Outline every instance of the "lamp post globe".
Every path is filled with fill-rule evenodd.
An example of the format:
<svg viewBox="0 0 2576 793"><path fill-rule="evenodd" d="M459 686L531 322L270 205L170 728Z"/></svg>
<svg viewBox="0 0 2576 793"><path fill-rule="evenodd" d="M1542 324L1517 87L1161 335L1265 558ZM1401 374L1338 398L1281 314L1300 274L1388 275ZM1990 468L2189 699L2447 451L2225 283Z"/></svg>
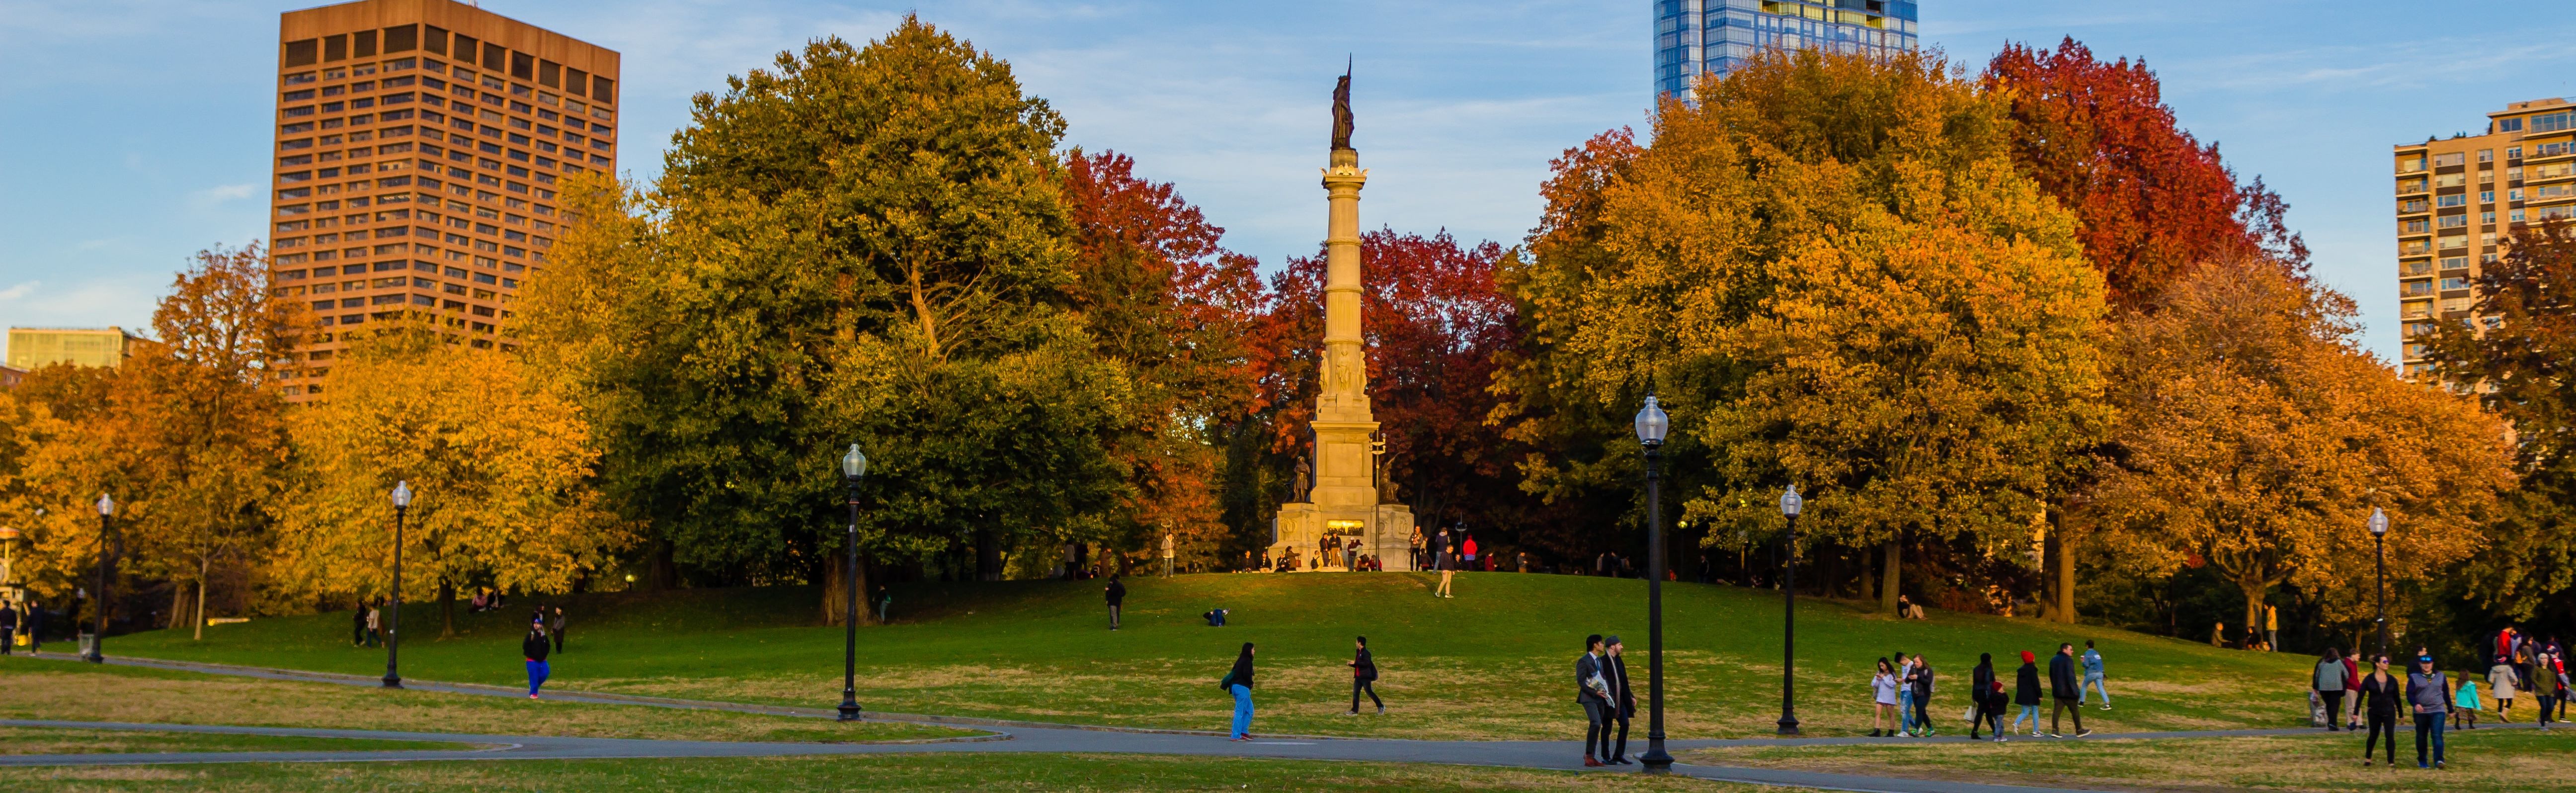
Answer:
<svg viewBox="0 0 2576 793"><path fill-rule="evenodd" d="M2385 537L2390 527L2390 520L2383 509L2375 507L2368 520L2368 529L2374 538L2375 552L2375 593L2377 604L2377 615L2374 619L2377 637L2378 654L2383 655L2387 654L2388 634L2385 613Z"/></svg>
<svg viewBox="0 0 2576 793"><path fill-rule="evenodd" d="M842 702L837 706L837 718L841 721L858 721L861 717L861 708L855 697L855 653L856 623L859 599L857 522L859 509L858 488L867 468L868 459L854 442L840 459L840 468L845 483L848 520L845 538L846 562L843 581L845 590L845 683Z"/></svg>
<svg viewBox="0 0 2576 793"><path fill-rule="evenodd" d="M1663 715L1663 684L1660 586L1664 577L1666 558L1660 515L1659 481L1661 449L1670 426L1669 416L1660 408L1658 397L1650 393L1634 420L1636 434L1643 448L1646 467L1646 519L1648 526L1649 692L1649 725L1647 750L1640 758L1645 774L1668 774L1673 760L1666 749Z"/></svg>
<svg viewBox="0 0 2576 793"><path fill-rule="evenodd" d="M1797 544L1796 522L1803 508L1803 500L1794 483L1786 488L1779 500L1779 510L1788 524L1785 538L1783 587L1784 597L1784 662L1783 667L1782 714L1777 723L1777 735L1800 735L1800 730L1794 707L1794 651L1795 579Z"/></svg>
<svg viewBox="0 0 2576 793"><path fill-rule="evenodd" d="M392 586L384 616L386 620L385 640L388 654L386 671L381 681L384 688L403 688L398 671L398 646L400 639L399 623L402 586L402 559L404 523L408 508L412 503L414 492L408 487L407 480L399 480L389 494L389 499L395 511Z"/></svg>

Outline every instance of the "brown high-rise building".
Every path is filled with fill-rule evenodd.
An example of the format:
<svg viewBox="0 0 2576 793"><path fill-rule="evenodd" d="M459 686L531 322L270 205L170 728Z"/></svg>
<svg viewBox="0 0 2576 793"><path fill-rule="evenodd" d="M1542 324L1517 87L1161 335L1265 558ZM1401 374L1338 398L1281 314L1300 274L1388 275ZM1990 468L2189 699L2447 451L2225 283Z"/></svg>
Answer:
<svg viewBox="0 0 2576 793"><path fill-rule="evenodd" d="M304 302L318 318L319 331L299 354L307 359L302 377L285 381L285 394L298 401L326 393L329 368L346 331L409 316L434 318L455 338L481 347L507 343L498 333L522 281L542 266L561 224L557 193L563 177L589 171L614 172L620 54L451 0L363 0L282 14L272 204L273 299Z"/></svg>
<svg viewBox="0 0 2576 793"><path fill-rule="evenodd" d="M2400 307L2404 333L2403 372L2409 378L2437 376L2423 360L2424 344L2417 339L2443 321L2473 322L2474 285L2483 268L2503 255L2502 243L2512 227L2546 219L2576 217L2576 105L2556 98L2510 103L2506 109L2489 113L2485 133L2394 146Z"/></svg>

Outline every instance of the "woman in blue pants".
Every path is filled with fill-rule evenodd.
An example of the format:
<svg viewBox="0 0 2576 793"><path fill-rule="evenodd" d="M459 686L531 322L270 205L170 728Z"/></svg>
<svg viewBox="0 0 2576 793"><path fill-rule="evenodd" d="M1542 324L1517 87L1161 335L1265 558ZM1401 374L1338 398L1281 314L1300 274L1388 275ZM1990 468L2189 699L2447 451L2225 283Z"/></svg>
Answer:
<svg viewBox="0 0 2576 793"><path fill-rule="evenodd" d="M1230 734L1232 741L1250 741L1248 732L1254 712L1250 691L1254 682L1254 643L1246 642L1242 647L1233 667L1224 679L1224 687L1233 695L1235 706Z"/></svg>
<svg viewBox="0 0 2576 793"><path fill-rule="evenodd" d="M538 692L542 684L550 674L550 668L546 660L551 645L541 618L531 624L529 632L523 640L523 655L526 660L526 668L529 681L529 698L534 699L539 698Z"/></svg>

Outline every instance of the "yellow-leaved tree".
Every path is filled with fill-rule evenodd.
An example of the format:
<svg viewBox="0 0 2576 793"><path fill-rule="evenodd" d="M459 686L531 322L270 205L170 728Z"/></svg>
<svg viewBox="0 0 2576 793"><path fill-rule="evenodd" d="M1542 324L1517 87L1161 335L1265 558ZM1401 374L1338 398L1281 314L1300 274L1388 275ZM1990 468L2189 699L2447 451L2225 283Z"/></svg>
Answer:
<svg viewBox="0 0 2576 793"><path fill-rule="evenodd" d="M451 343L429 328L402 327L362 337L335 367L331 398L310 408L295 430L303 465L302 487L284 511L276 558L278 586L305 589L288 595L381 597L389 590L394 512L388 493L402 481L415 493L404 532L404 598L435 595L442 606L442 635L452 635L455 592L460 587L490 586L506 592L565 591L632 543L632 530L603 513L589 481L600 456L576 405L540 384L514 353Z"/></svg>

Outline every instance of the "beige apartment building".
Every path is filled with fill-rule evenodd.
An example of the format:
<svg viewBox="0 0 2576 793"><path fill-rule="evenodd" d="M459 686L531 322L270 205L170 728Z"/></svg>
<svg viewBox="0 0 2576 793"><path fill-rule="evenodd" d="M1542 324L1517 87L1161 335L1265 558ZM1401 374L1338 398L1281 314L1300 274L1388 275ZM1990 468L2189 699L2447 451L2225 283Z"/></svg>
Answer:
<svg viewBox="0 0 2576 793"><path fill-rule="evenodd" d="M116 326L104 328L47 328L13 327L8 329L7 367L18 371L17 375L0 374L0 380L13 387L16 379L28 371L54 364L113 368L151 340Z"/></svg>
<svg viewBox="0 0 2576 793"><path fill-rule="evenodd" d="M365 0L284 13L281 17L272 208L272 298L305 304L321 327L299 354L308 365L282 387L297 402L325 393L330 366L346 332L407 317L430 317L457 340L477 346L507 345L500 331L523 281L542 266L564 219L557 209L560 179L587 171L615 172L620 54L452 0Z"/></svg>
<svg viewBox="0 0 2576 793"><path fill-rule="evenodd" d="M2553 218L2576 217L2576 107L2563 98L2515 102L2491 114L2484 133L2394 146L2399 289L2404 338L2402 373L2411 378L2428 374L2418 338L2443 321L2472 321L2473 285L2483 267L2503 256L2502 244L2512 226Z"/></svg>

